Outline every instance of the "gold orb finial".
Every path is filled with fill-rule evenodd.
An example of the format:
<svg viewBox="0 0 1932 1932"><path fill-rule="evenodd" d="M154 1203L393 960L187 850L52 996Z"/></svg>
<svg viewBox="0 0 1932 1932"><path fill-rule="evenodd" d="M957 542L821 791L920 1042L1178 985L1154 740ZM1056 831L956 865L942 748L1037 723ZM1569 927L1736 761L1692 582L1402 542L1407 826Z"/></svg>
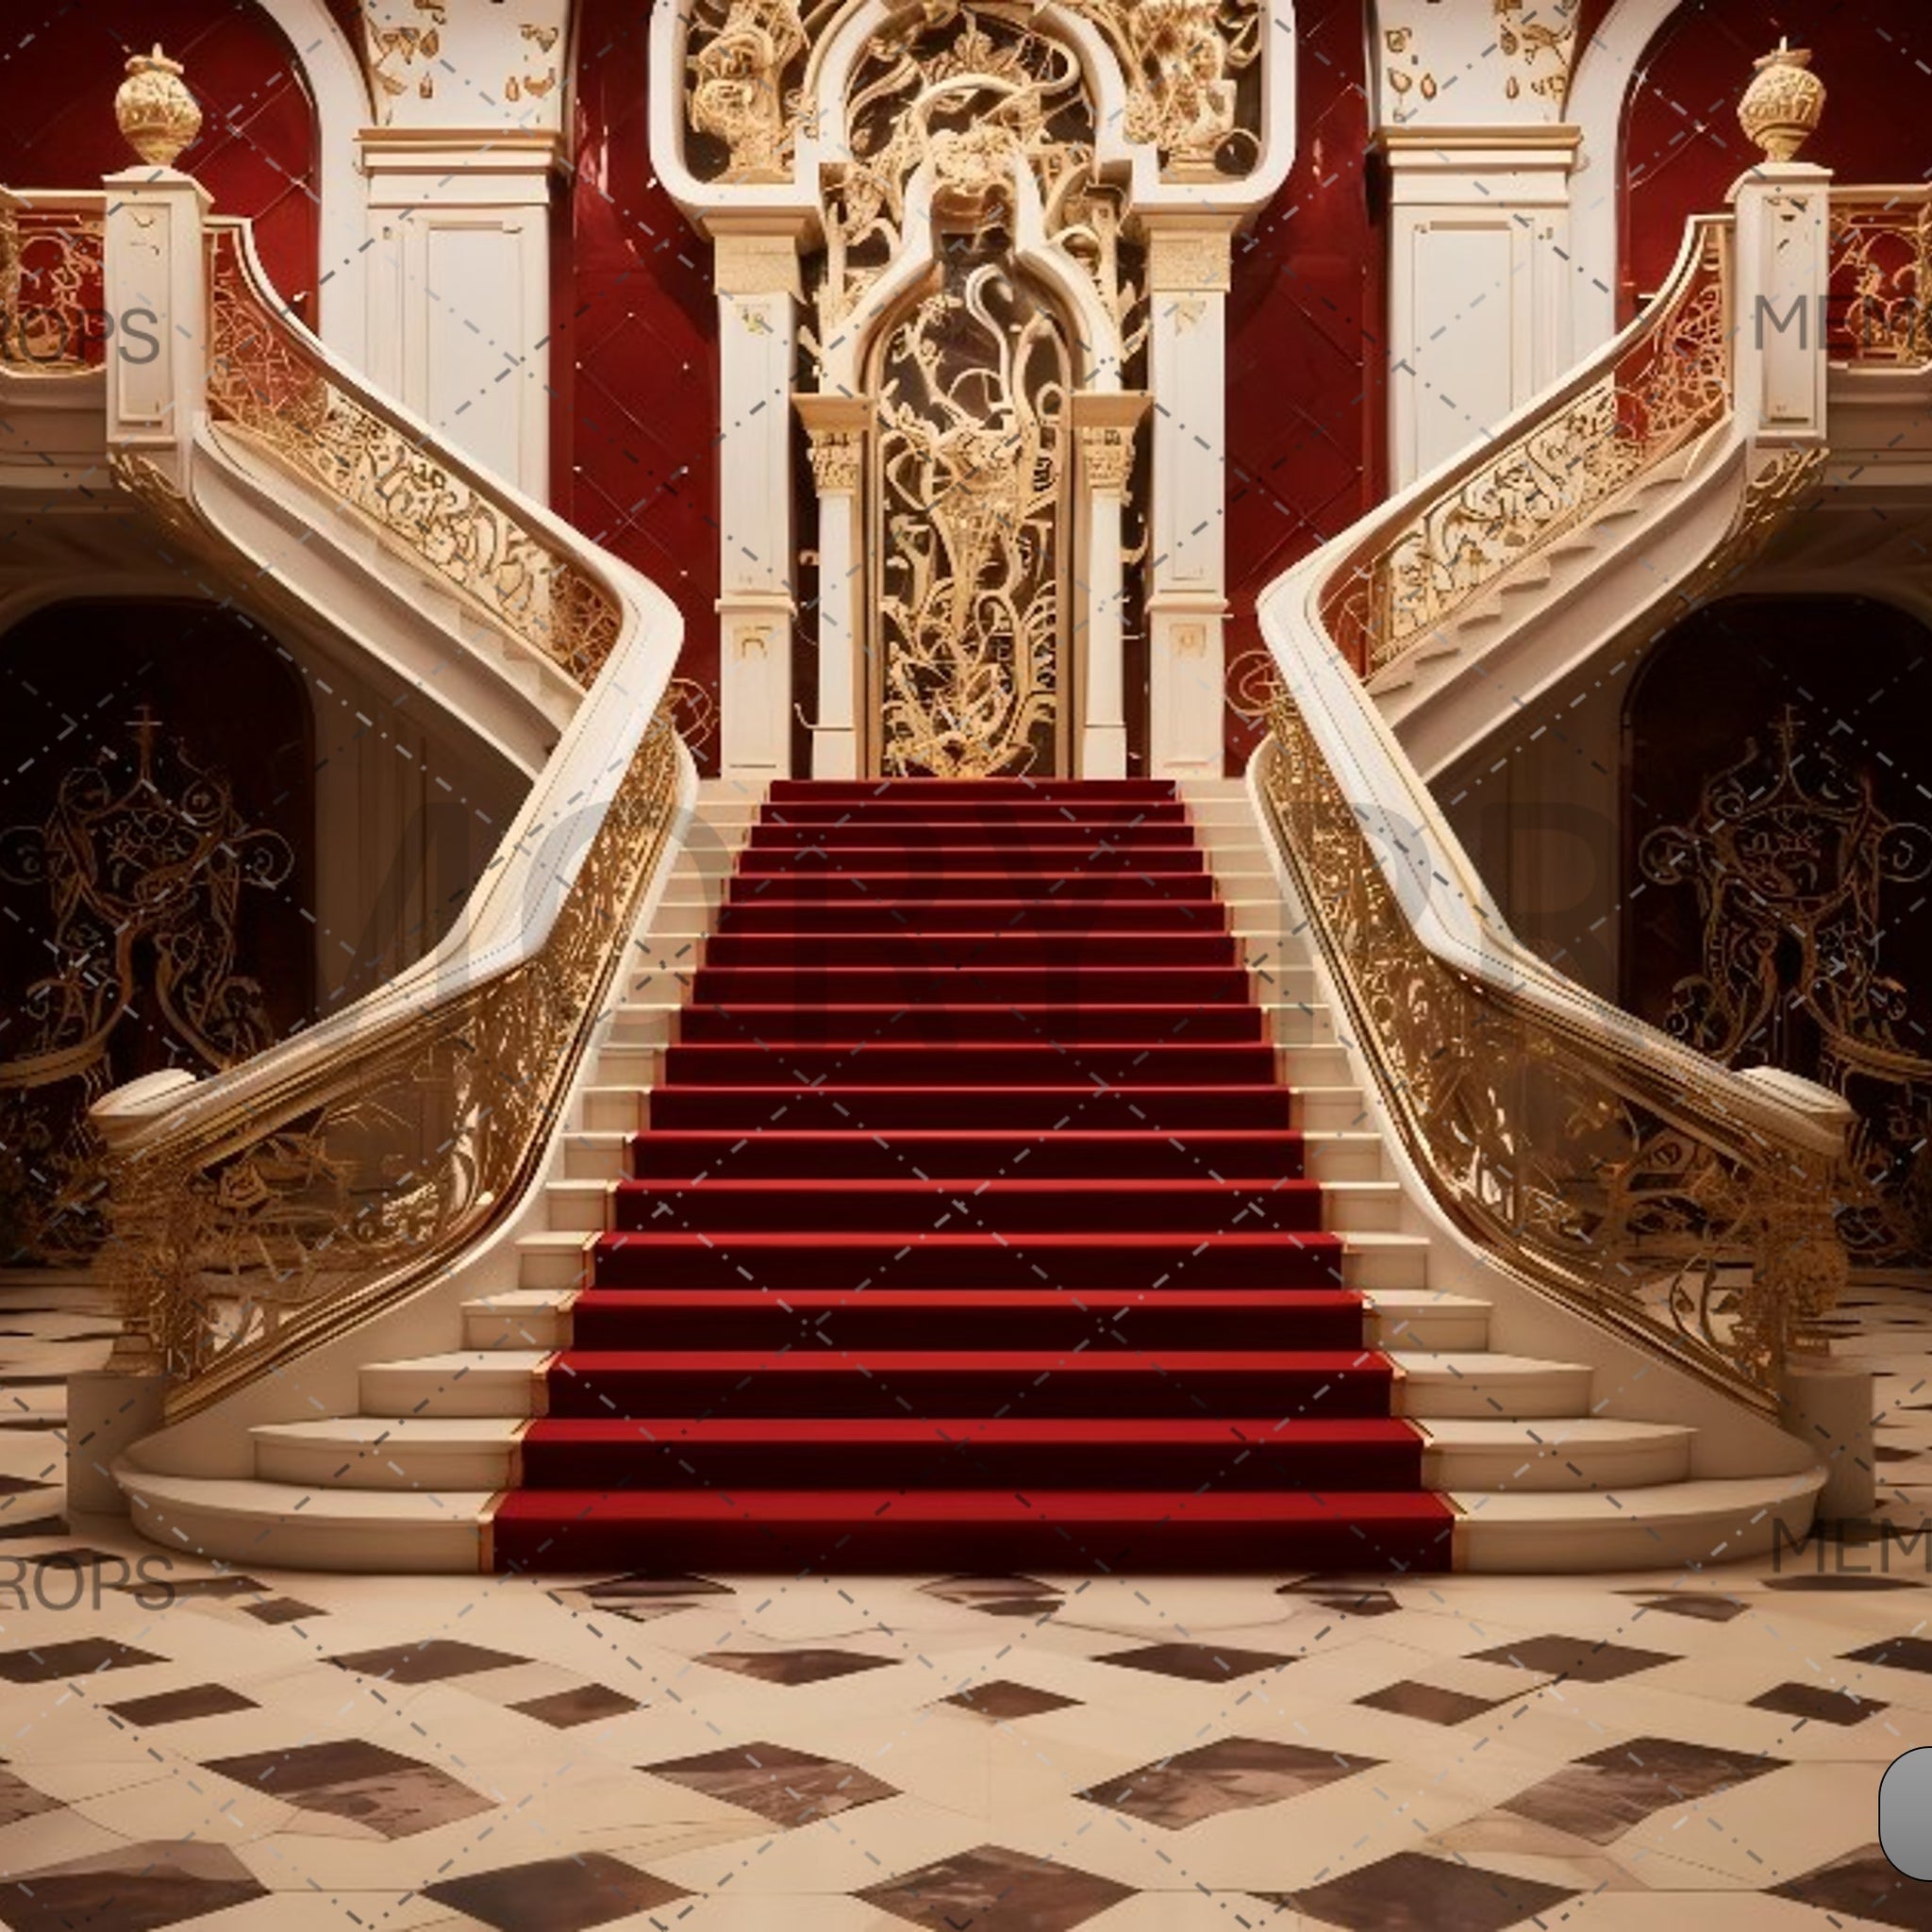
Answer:
<svg viewBox="0 0 1932 1932"><path fill-rule="evenodd" d="M141 159L159 167L172 167L179 154L196 139L204 123L201 109L182 79L183 66L166 57L158 42L151 56L135 55L126 61L127 78L122 83L115 99L116 117L121 131Z"/></svg>
<svg viewBox="0 0 1932 1932"><path fill-rule="evenodd" d="M1739 104L1739 120L1746 135L1774 162L1793 159L1820 124L1827 92L1822 81L1809 69L1811 50L1790 48L1788 38L1782 38L1777 48L1755 60L1755 76Z"/></svg>

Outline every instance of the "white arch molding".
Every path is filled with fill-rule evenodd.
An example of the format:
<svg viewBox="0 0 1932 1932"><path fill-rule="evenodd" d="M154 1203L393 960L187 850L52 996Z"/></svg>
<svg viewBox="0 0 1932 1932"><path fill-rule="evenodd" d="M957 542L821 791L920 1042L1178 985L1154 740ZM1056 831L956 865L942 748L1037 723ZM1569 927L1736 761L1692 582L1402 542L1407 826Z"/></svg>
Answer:
<svg viewBox="0 0 1932 1932"><path fill-rule="evenodd" d="M358 136L375 118L363 63L323 0L256 0L291 44L315 101L318 128L317 174L320 201L317 332L328 346L361 370L368 368L367 226L364 178L358 159Z"/></svg>
<svg viewBox="0 0 1932 1932"><path fill-rule="evenodd" d="M1629 92L1647 47L1685 0L1617 0L1580 56L1569 95L1569 119L1581 135L1572 189L1571 235L1578 274L1572 308L1574 362L1582 360L1616 334L1620 233L1621 136Z"/></svg>

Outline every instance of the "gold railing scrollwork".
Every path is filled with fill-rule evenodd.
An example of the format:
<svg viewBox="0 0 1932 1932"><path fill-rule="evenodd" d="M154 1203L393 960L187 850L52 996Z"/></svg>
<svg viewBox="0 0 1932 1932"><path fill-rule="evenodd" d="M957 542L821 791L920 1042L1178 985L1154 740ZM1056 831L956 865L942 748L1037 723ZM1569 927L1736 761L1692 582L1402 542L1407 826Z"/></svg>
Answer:
<svg viewBox="0 0 1932 1932"><path fill-rule="evenodd" d="M1406 655L1509 573L1590 519L1648 471L1724 418L1732 408L1728 216L1695 221L1669 286L1614 349L1517 434L1491 442L1457 464L1406 523L1379 532L1335 577L1324 595L1324 619L1331 637L1359 672L1372 677Z"/></svg>
<svg viewBox="0 0 1932 1932"><path fill-rule="evenodd" d="M1828 291L1824 323L1828 354L1838 361L1919 366L1932 360L1932 187L1918 184L1894 188L1835 189L1831 196Z"/></svg>
<svg viewBox="0 0 1932 1932"><path fill-rule="evenodd" d="M10 196L0 202L0 368L65 375L98 366L104 361L107 338L103 258L105 225L100 192Z"/></svg>
<svg viewBox="0 0 1932 1932"><path fill-rule="evenodd" d="M496 624L589 687L618 640L622 613L609 591L585 573L547 532L522 514L512 497L441 447L427 446L424 428L341 379L325 350L279 307L260 274L243 224L216 222L209 228L209 408L212 418L375 525L380 532Z"/></svg>
<svg viewBox="0 0 1932 1932"><path fill-rule="evenodd" d="M171 1413L190 1412L289 1354L434 1278L518 1201L534 1174L676 823L683 756L667 703L644 733L590 836L542 943L507 972L466 979L459 957L441 962L453 990L436 986L398 1021L346 1031L341 1047L274 1091L192 1114L180 1126L109 1159L108 1192L110 1237L101 1257L124 1313L123 1360L165 1371L175 1381ZM550 826L545 873L563 872L575 833L568 817Z"/></svg>
<svg viewBox="0 0 1932 1932"><path fill-rule="evenodd" d="M1350 803L1295 701L1279 688L1270 703L1271 739L1260 753L1259 782L1280 848L1391 1119L1442 1208L1496 1261L1618 1327L1643 1337L1697 1374L1761 1408L1773 1407L1786 1359L1824 1350L1821 1319L1836 1302L1848 1267L1833 1221L1834 1158L1828 1138L1784 1138L1724 1102L1725 1083L1690 1079L1684 1053L1626 1016L1599 1010L1596 1024L1562 998L1539 997L1539 978L1487 977L1457 968L1430 947L1385 874L1362 812Z"/></svg>

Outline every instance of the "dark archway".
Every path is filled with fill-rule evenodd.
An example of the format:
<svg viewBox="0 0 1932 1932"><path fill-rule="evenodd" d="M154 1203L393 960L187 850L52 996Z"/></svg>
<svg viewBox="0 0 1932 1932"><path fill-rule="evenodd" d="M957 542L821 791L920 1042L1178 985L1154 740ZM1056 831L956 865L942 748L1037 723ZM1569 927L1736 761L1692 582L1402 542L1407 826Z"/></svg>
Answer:
<svg viewBox="0 0 1932 1932"><path fill-rule="evenodd" d="M0 1254L10 1262L76 1258L99 1238L90 1208L92 1148L83 1122L88 1104L109 1086L170 1066L203 1074L248 1056L308 1021L314 1011L314 731L308 696L293 664L262 629L235 609L195 600L68 601L34 611L0 638Z"/></svg>
<svg viewBox="0 0 1932 1932"><path fill-rule="evenodd" d="M1694 613L1658 643L1635 679L1624 711L1623 1000L1632 1009L1734 1066L1780 1065L1842 1091L1859 1112L1853 1156L1868 1186L1840 1217L1856 1257L1869 1262L1932 1264L1932 630L1906 611L1867 598L1736 597Z"/></svg>

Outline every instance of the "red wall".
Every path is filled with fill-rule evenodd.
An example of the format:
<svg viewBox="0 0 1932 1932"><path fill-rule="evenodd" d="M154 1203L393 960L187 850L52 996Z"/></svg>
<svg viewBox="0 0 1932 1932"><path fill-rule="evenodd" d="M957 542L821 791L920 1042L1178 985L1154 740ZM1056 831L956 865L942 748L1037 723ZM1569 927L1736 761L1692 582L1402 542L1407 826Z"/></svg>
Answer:
<svg viewBox="0 0 1932 1932"><path fill-rule="evenodd" d="M81 4L36 8L32 32L0 35L0 182L24 188L97 187L103 175L137 164L115 125L112 103L130 52L149 52L157 42L187 68L186 80L204 109L204 130L180 163L212 193L218 212L254 217L261 258L277 289L312 323L317 270L316 136L314 110L295 55L272 20L249 0L81 0Z"/></svg>
<svg viewBox="0 0 1932 1932"><path fill-rule="evenodd" d="M1303 0L1298 8L1298 160L1283 189L1248 235L1236 242L1229 315L1227 567L1232 616L1227 636L1230 667L1261 645L1254 600L1276 575L1364 514L1382 493L1384 238L1364 158L1369 127L1362 0ZM1240 772L1256 738L1255 726L1228 713L1229 771Z"/></svg>
<svg viewBox="0 0 1932 1932"><path fill-rule="evenodd" d="M553 346L555 507L581 530L634 565L679 602L688 628L678 673L716 691L718 568L715 305L709 275L709 250L655 180L648 155L646 63L649 10L633 0L584 0L577 34L575 146L577 169L559 227Z"/></svg>
<svg viewBox="0 0 1932 1932"><path fill-rule="evenodd" d="M1690 214L1722 208L1730 184L1762 157L1737 125L1736 108L1757 58L1787 35L1792 46L1813 49L1813 67L1828 89L1824 122L1802 158L1828 166L1844 181L1917 182L1932 175L1932 139L1925 117L1932 105L1932 10L1921 0L1691 0L1672 16L1647 49L1626 108L1624 157L1624 232L1620 296L1626 314L1668 275Z"/></svg>

